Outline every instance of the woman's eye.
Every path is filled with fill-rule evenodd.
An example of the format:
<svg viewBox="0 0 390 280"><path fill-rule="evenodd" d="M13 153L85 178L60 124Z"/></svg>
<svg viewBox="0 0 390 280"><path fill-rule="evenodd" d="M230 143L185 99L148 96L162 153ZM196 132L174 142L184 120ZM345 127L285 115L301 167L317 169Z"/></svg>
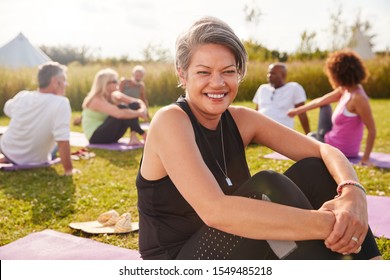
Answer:
<svg viewBox="0 0 390 280"><path fill-rule="evenodd" d="M197 74L204 75L209 74L209 72L205 71L198 71Z"/></svg>
<svg viewBox="0 0 390 280"><path fill-rule="evenodd" d="M228 70L223 73L230 74L236 74L236 70Z"/></svg>

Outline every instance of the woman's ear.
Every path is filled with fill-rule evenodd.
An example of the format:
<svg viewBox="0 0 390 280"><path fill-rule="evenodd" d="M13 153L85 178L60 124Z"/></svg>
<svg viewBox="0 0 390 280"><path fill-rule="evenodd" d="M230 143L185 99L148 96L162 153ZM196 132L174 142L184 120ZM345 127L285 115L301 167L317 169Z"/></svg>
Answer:
<svg viewBox="0 0 390 280"><path fill-rule="evenodd" d="M185 88L186 81L185 76L185 71L181 70L183 69L179 67L178 66L177 71L180 83L180 86L184 88Z"/></svg>

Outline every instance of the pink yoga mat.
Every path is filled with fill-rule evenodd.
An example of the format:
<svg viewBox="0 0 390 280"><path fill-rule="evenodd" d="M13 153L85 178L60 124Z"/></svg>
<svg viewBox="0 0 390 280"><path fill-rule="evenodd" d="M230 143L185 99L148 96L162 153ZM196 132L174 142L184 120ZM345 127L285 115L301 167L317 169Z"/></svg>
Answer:
<svg viewBox="0 0 390 280"><path fill-rule="evenodd" d="M380 237L384 237L390 240L390 197L386 196L367 196L368 208L368 212L369 224L375 236Z"/></svg>
<svg viewBox="0 0 390 280"><path fill-rule="evenodd" d="M32 233L24 237L6 245L0 247L0 259L3 260L141 260L139 252L136 250L132 250L111 245L92 240L92 239L77 237L72 235L51 230L45 230L40 232Z"/></svg>
<svg viewBox="0 0 390 280"><path fill-rule="evenodd" d="M390 154L376 152L372 152L370 156L370 160L374 163L375 167L382 168L390 168ZM290 159L276 152L274 152L264 156L264 158L274 159L279 160L288 160ZM362 152L361 154L360 152L359 157L353 158L349 158L349 161L353 164L358 164L362 156Z"/></svg>

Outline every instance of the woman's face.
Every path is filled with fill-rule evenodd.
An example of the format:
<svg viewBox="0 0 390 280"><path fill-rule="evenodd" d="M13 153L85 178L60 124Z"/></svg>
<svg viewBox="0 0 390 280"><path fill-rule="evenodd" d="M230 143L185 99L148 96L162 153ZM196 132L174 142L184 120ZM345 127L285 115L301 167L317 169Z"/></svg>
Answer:
<svg viewBox="0 0 390 280"><path fill-rule="evenodd" d="M108 93L112 93L112 92L117 90L118 88L118 82L117 77L111 77L108 81L106 85L106 89Z"/></svg>
<svg viewBox="0 0 390 280"><path fill-rule="evenodd" d="M187 71L181 71L179 68L179 76L182 84L186 90L186 98L200 122L199 117L209 119L218 118L228 107L233 101L237 95L239 80L236 63L233 53L225 46L214 44L205 44L197 47L194 51Z"/></svg>

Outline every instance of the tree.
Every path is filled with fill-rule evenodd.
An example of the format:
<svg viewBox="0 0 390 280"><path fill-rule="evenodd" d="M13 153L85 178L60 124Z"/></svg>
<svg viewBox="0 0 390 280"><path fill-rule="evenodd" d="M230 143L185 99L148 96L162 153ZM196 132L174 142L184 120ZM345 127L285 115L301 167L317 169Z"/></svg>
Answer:
<svg viewBox="0 0 390 280"><path fill-rule="evenodd" d="M243 42L248 54L248 59L251 61L287 61L288 57L287 53L281 53L276 50L270 50L261 44L256 41L253 36L249 36L251 37ZM256 3L252 0L252 6L245 5L243 10L245 15L245 20L248 25L256 30L260 22L261 17L263 14L259 7L257 7Z"/></svg>
<svg viewBox="0 0 390 280"><path fill-rule="evenodd" d="M292 55L292 59L303 60L322 59L326 57L327 56L327 52L325 51L321 51L318 47L315 41L316 36L317 36L316 32L313 32L309 33L309 32L305 30L306 31L302 32L300 36L301 40L296 52Z"/></svg>
<svg viewBox="0 0 390 280"><path fill-rule="evenodd" d="M76 61L83 65L93 60L93 52L91 48L86 46L76 47L68 45L63 46L56 46L52 47L46 46L40 46L41 49L53 60L65 65Z"/></svg>
<svg viewBox="0 0 390 280"><path fill-rule="evenodd" d="M172 58L171 54L169 50L162 47L161 45L149 43L142 51L143 55L143 60L147 62L153 62L151 61L160 62L167 62L172 60Z"/></svg>
<svg viewBox="0 0 390 280"><path fill-rule="evenodd" d="M340 4L335 12L330 15L331 22L330 23L331 43L330 50L333 51L338 50L343 48L347 45L347 41L350 36L350 29L347 25L341 18L343 11L342 5Z"/></svg>
<svg viewBox="0 0 390 280"><path fill-rule="evenodd" d="M249 7L249 5L245 5L243 11L244 9L245 17L245 21L250 24L258 25L260 21L260 17L261 17L263 13L261 12L260 7L259 9L253 1L252 2L252 7Z"/></svg>

